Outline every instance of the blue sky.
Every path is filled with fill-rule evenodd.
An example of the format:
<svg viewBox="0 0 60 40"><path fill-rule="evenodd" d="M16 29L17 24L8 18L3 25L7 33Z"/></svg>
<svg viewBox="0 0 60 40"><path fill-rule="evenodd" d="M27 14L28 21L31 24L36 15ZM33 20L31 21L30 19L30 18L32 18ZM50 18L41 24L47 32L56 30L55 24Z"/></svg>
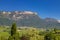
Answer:
<svg viewBox="0 0 60 40"><path fill-rule="evenodd" d="M60 20L60 0L0 0L0 10L5 11L16 11L14 10L23 11L30 11L37 12L40 17L42 18L51 17L49 18L54 18Z"/></svg>

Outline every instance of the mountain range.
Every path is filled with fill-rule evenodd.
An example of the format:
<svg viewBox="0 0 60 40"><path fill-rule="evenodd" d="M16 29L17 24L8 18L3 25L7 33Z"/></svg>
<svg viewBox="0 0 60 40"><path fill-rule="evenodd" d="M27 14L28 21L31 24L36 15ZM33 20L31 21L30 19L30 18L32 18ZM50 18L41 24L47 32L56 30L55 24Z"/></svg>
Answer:
<svg viewBox="0 0 60 40"><path fill-rule="evenodd" d="M42 19L41 16L40 18L36 12L26 11L11 11L13 12L0 11L0 25L4 25L8 26L12 25L13 22L16 22L17 26L22 27L26 26L27 27L31 27L44 28L60 28L60 20L59 20L52 18L48 18Z"/></svg>

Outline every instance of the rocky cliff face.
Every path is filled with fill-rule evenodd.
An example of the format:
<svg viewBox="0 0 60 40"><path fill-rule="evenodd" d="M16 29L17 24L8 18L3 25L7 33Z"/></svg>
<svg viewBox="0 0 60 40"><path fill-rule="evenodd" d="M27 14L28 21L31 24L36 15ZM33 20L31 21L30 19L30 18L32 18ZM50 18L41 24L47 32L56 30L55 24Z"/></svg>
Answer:
<svg viewBox="0 0 60 40"><path fill-rule="evenodd" d="M0 11L0 25L11 25L13 23L11 22L16 22L18 26L23 26L21 27L25 26L29 27L33 26L34 27L45 28L49 28L58 27L59 28L60 27L60 23L55 19L51 18L46 18L44 19L40 18L36 12L24 11L14 11L10 12Z"/></svg>

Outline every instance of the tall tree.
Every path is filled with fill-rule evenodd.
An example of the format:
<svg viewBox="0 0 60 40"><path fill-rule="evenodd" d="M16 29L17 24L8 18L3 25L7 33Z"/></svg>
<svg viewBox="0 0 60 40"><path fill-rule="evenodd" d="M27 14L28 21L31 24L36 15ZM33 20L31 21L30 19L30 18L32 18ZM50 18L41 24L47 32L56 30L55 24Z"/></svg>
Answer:
<svg viewBox="0 0 60 40"><path fill-rule="evenodd" d="M13 23L11 29L11 35L12 37L15 33L16 35L16 23Z"/></svg>
<svg viewBox="0 0 60 40"><path fill-rule="evenodd" d="M16 27L16 23L13 23L11 29L11 34L8 39L9 40L17 40L16 35L17 30Z"/></svg>

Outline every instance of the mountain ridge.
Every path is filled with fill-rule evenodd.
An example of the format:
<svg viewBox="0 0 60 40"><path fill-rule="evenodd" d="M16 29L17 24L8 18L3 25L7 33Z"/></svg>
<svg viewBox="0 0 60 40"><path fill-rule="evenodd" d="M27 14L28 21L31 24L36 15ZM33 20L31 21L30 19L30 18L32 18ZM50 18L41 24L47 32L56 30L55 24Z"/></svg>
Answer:
<svg viewBox="0 0 60 40"><path fill-rule="evenodd" d="M40 18L36 12L26 11L21 11L23 12L19 11L7 12L3 11L2 13L0 10L0 17L1 21L0 19L0 25L3 25L1 24L6 25L10 25L14 22L17 22L15 23L19 26L20 26L24 27L22 26L32 27L30 26L41 28L55 28L53 27L59 28L60 26L60 24L56 19L52 18L48 18L42 19L41 16Z"/></svg>

